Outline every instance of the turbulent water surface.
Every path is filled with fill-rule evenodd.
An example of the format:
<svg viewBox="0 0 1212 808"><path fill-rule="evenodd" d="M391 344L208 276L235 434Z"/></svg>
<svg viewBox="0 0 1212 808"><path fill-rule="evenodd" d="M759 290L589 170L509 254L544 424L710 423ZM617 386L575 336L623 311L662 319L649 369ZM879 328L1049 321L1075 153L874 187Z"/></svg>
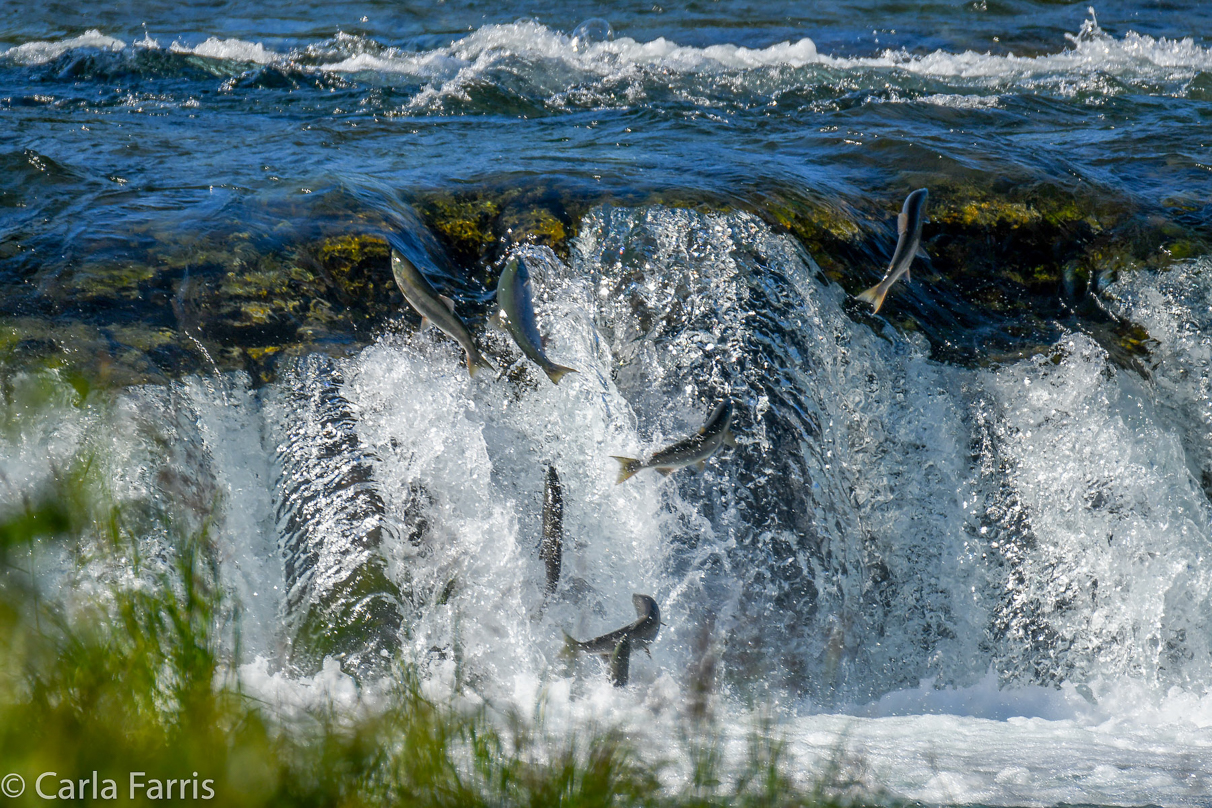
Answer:
<svg viewBox="0 0 1212 808"><path fill-rule="evenodd" d="M388 3L26 8L8 3L0 31L0 368L6 405L0 450L4 508L12 509L81 457L99 465L153 565L169 555L174 534L210 524L225 590L241 610L241 672L250 690L285 708L367 688L399 658L418 666L426 693L517 709L562 730L616 723L655 743L681 736L688 711L714 715L740 757L748 731L769 715L805 779L833 764L861 787L927 803L1212 805L1212 261L1205 255L1212 209L1212 17L1204 4L953 3L914 8L873 0L818 8L721 1L674 9L573 3L553 12L459 1L412 12ZM367 277L336 275L317 239L369 233L412 257L456 303L503 372L468 375L458 346L406 313L382 253ZM1034 244L1051 267L1024 304L956 279L990 237L957 246L962 227L1018 227L1016 215L1080 249ZM848 294L875 281L894 244L893 216L906 192L923 185L941 200L925 251L953 256L889 297L890 320L872 316ZM483 321L505 255L529 266L547 355L579 371L554 385ZM635 592L656 598L664 624L648 655L632 652L629 686L612 688L603 663L563 659L564 631L585 639L632 621ZM695 431L725 396L734 400L737 447L668 478L648 470L617 486L615 455L641 457ZM84 546L43 562L52 594L70 600L125 576ZM539 544L547 466L558 468L564 503L563 565L557 592L547 598ZM836 255L812 255L770 199L774 190L854 236ZM483 214L502 217L487 237L427 224ZM563 221L507 216L518 194ZM461 265L458 244L481 243L480 265Z"/></svg>

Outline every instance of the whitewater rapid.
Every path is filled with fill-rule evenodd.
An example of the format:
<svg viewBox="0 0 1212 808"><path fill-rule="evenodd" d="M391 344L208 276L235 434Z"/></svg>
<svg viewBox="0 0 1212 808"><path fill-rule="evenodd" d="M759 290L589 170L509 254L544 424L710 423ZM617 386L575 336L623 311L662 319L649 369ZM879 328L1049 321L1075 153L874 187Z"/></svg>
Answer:
<svg viewBox="0 0 1212 808"><path fill-rule="evenodd" d="M635 108L657 103L724 109L807 99L811 107L824 102L814 94L825 88L846 93L879 77L887 92L868 94L868 102L913 101L965 109L997 108L999 93L1042 94L1066 98L1086 96L1096 105L1131 88L1177 97L1186 96L1194 80L1212 70L1212 51L1188 39L1158 38L1130 31L1117 38L1100 29L1093 7L1088 17L1058 52L1035 55L934 51L924 54L888 49L867 58L821 54L808 37L755 49L727 43L695 48L661 38L645 41L614 35L606 21L594 20L568 34L531 20L485 25L441 47L417 50L384 44L373 38L341 32L331 38L280 51L251 40L213 37L191 43L176 39L164 45L149 33L130 42L97 29L66 39L26 42L0 52L0 62L29 67L63 63L64 75L72 75L78 63L89 63L88 70L124 69L155 74L166 69L157 52L183 60L177 69L198 68L229 79L228 90L247 72L268 69L309 82L318 80L337 90L348 80L405 91L406 100L382 111L390 116L492 111L493 90L522 103L538 103L544 111ZM88 61L101 56L100 66Z"/></svg>
<svg viewBox="0 0 1212 808"><path fill-rule="evenodd" d="M244 374L207 375L86 398L52 372L14 380L16 390L42 391L37 418L5 431L2 473L11 491L33 495L76 456L99 463L152 561L167 570L174 536L209 518L224 589L240 607L244 686L286 712L315 703L373 704L375 660L395 655L418 667L427 694L535 717L551 733L615 723L665 749L682 733L705 655L717 662L708 705L735 756L762 714L770 715L804 778L837 762L840 782L927 802L1041 805L1059 802L1201 804L1212 794L1212 651L1206 631L1212 617L1208 344L1212 267L1205 259L1123 278L1105 293L1106 306L1152 335L1146 374L1116 364L1091 336L1067 332L1045 354L983 369L934 363L925 340L872 318L851 319L845 298L796 243L748 215L600 207L585 218L568 265L543 248L519 248L530 265L549 356L580 371L556 386L524 361L503 377L469 377L449 339L396 326L353 356L286 359L278 381L255 388ZM633 654L630 687L614 690L601 663L562 661L562 631L589 637L632 620L631 593L655 596L665 623L648 656ZM698 428L717 399L736 400L738 448L666 479L648 471L619 486L612 455L642 455ZM557 596L544 608L539 542L544 467L556 466L564 488L564 570ZM43 561L61 595L122 580L123 569L99 568L83 556ZM330 660L298 658L291 645L309 607L326 614ZM486 331L480 339L506 366L520 357L502 335Z"/></svg>

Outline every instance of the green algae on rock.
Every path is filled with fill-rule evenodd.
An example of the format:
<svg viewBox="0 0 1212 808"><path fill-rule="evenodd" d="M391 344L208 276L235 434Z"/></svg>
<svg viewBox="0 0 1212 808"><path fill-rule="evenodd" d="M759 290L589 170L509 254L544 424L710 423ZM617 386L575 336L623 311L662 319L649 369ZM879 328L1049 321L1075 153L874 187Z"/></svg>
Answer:
<svg viewBox="0 0 1212 808"><path fill-rule="evenodd" d="M435 235L455 264L476 277L491 280L488 268L498 262L513 243L528 243L549 247L566 261L578 220L591 204L582 191L551 186L541 181L530 180L519 183L496 182L457 191L432 191L415 193L412 198L417 210L425 224Z"/></svg>
<svg viewBox="0 0 1212 808"><path fill-rule="evenodd" d="M401 245L457 299L474 327L486 316L503 256L516 242L544 245L568 262L582 216L594 205L679 207L720 212L747 210L795 238L817 262L825 277L853 293L880 279L893 246L898 195L911 186L931 189L922 244L930 260L914 266L916 284L897 288L884 315L900 328L921 331L940 359L981 363L983 355L1012 355L1050 341L1058 321L1105 316L1081 302L1108 277L1208 252L1212 237L1203 200L1177 196L1156 210L1136 210L1116 191L1085 183L1074 187L1046 178L1011 178L968 172L905 176L904 186L853 197L772 182L755 182L727 194L692 188L614 189L591 183L511 175L451 188L421 189L405 195L385 189L338 188L258 202L224 224L186 233L148 227L123 237L102 236L63 252L65 257L39 263L25 250L12 260L34 282L8 286L0 303L0 320L14 335L0 344L10 366L53 364L72 368L102 384L129 384L211 369L244 369L261 382L274 378L279 360L315 351L343 353L369 343L393 321L416 326L390 274L390 249Z"/></svg>

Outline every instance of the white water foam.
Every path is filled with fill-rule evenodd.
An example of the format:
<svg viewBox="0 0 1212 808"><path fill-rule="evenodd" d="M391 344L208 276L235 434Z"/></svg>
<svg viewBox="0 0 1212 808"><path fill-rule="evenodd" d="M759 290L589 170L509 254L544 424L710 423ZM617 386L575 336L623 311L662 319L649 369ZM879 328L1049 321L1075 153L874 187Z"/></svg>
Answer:
<svg viewBox="0 0 1212 808"><path fill-rule="evenodd" d="M842 619L841 665L878 680L880 665L911 664L936 675L834 712L770 691L798 775L805 783L837 762L853 786L925 801L1034 805L1074 802L1183 805L1212 795L1212 699L1205 688L1210 662L1197 628L1207 622L1208 577L1200 550L1209 535L1207 516L1178 441L1168 434L1150 392L1085 336L1066 336L1052 355L987 371L960 371L934 365L893 333L880 337L842 316L838 293L814 280L792 246L746 218L657 211L591 214L572 268L546 272L540 319L554 357L583 371L555 388L538 375L512 391L489 379L467 379L454 345L428 337L386 337L351 363L349 398L361 409L361 429L383 460L380 479L389 508L406 501L413 482L429 492L432 528L409 567L432 595L410 646L434 697L470 694L495 708L540 716L551 733L616 723L660 749L684 730L687 678L698 653L682 622L702 595L702 568L687 579L669 542L689 525L708 534L742 523L704 518L704 503L686 499L686 486L644 475L615 488L605 453L662 442L700 409L678 392L676 374L615 311L610 256L621 256L641 298L659 308L668 293L705 302L681 285L692 266L717 299L722 322L745 323L744 243L772 262L767 270L794 274L809 310L799 326L820 345L819 354L800 353L824 415L833 415L826 438L862 505L852 519L875 540L897 597L880 627L882 640L864 638L861 618ZM645 588L661 600L666 623L649 659L637 657L632 686L612 689L598 663L583 664L571 677L556 661L559 627L590 634L629 620L627 594ZM588 587L538 617L542 574L536 556L542 463L562 468L567 515L566 573L582 578ZM728 750L738 758L757 719L726 684L711 701ZM730 335L697 332L693 340L656 343L691 373L708 337L727 355ZM815 569L822 584L838 575L836 603L863 613L862 581L839 569ZM859 568L872 561L837 535L832 554ZM982 446L977 469L964 470L969 439ZM907 657L910 644L936 643L924 659ZM719 559L734 533L705 543ZM1044 685L1015 667L1029 656ZM629 363L651 371L629 381ZM885 644L881 655L850 644ZM1018 522L1001 520L1012 499ZM1055 647L1033 647L1037 630ZM650 441L638 427L657 424ZM919 576L943 586L919 588Z"/></svg>
<svg viewBox="0 0 1212 808"><path fill-rule="evenodd" d="M1100 675L1138 676L1162 689L1172 684L1205 687L1212 682L1212 652L1204 628L1212 619L1212 559L1205 551L1212 526L1207 501L1188 468L1184 449L1156 407L1152 394L1135 375L1115 368L1100 347L1083 335L1062 338L1052 353L1002 370L985 378L984 391L992 400L993 432L1002 490L1011 489L1017 520L989 555L1004 559L1009 570L996 621L1003 633L998 639L1011 658L1032 646L1065 649L1042 659L1036 654L1021 663L1034 672L1043 668L1078 682Z"/></svg>
<svg viewBox="0 0 1212 808"><path fill-rule="evenodd" d="M421 512L427 524L416 544L400 543L397 574L416 600L402 655L419 666L427 693L536 717L551 734L619 724L647 748L669 750L675 781L689 765L678 748L700 656L695 622L705 606L718 611L721 635L731 615L784 630L786 645L759 645L750 657L729 657L725 636L706 650L753 666L721 675L709 704L731 760L743 760L748 729L760 723L750 701L768 704L803 785L837 763L836 789L861 788L929 802L1035 805L1070 803L1190 805L1212 798L1212 661L1204 629L1209 623L1209 513L1197 479L1209 442L1203 422L1209 304L1206 261L1121 281L1111 291L1156 340L1150 381L1116 365L1092 339L1066 334L1046 356L973 371L932 363L920 342L849 320L841 291L819 280L801 250L753 218L655 209L594 212L584 221L570 267L532 250L540 323L553 359L580 369L556 387L526 363L510 381L468 377L457 346L435 334L388 335L339 366L360 438L376 456L374 479L390 517L407 527ZM224 385L198 378L170 391L137 388L121 394L112 411L80 410L66 385L42 427L29 426L30 449L9 441L0 457L7 472L37 465L37 452L61 439L67 456L84 428L113 449L115 492L171 507L185 493L215 490L224 504L218 529L232 591L243 602L279 582L264 432L286 417L234 376ZM693 428L706 413L703 398L722 386L738 399L743 446L698 473L643 474L618 487L609 454L649 450ZM270 630L276 609L257 606L256 659L240 669L243 682L288 715L328 704L350 712L375 708L375 689L361 689L331 661L312 677L285 674ZM657 597L665 623L649 657L635 654L630 687L613 689L597 660L566 668L558 658L561 628L583 638L629 622L632 591ZM751 532L739 485L754 494L781 481L736 477L774 450L799 459L768 458L770 474L791 469L811 506L800 522ZM558 597L542 610L543 569L537 557L543 464L559 468L565 499L565 572ZM831 705L807 696L804 681L827 682L845 696ZM818 587L816 612L793 585L806 579ZM768 413L803 412L782 422Z"/></svg>
<svg viewBox="0 0 1212 808"><path fill-rule="evenodd" d="M1208 489L1212 482L1212 371L1212 259L1203 258L1178 264L1160 275L1136 272L1127 273L1107 290L1104 295L1115 313L1145 328L1152 340L1148 347L1150 355L1144 360L1149 370L1148 381L1156 392L1159 403L1167 412L1167 420L1179 428L1195 476Z"/></svg>
<svg viewBox="0 0 1212 808"><path fill-rule="evenodd" d="M654 94L673 91L687 102L711 105L718 93L730 98L739 87L764 96L816 85L834 86L849 74L876 74L892 86L904 83L914 96L922 78L957 90L928 92L919 99L926 103L967 108L997 105L995 92L1042 92L1070 96L1083 91L1097 97L1123 92L1123 84L1143 84L1152 92L1182 95L1188 82L1202 71L1212 71L1212 51L1190 39L1157 38L1129 31L1117 40L1100 29L1092 12L1077 34L1068 35L1069 45L1056 53L1028 56L938 50L925 55L889 50L873 57L838 57L820 53L810 37L754 49L724 43L702 48L680 45L661 38L643 42L626 37L588 43L533 21L486 25L447 46L423 51L387 47L367 38L346 34L286 52L275 51L258 42L212 37L193 47L175 40L170 51L233 64L273 65L294 70L363 75L376 82L405 79L424 85L402 111L436 109L449 100L466 101L480 84L502 84L558 108L565 106L635 104ZM94 30L75 38L21 44L0 55L17 64L42 64L75 49L124 50L127 44ZM159 47L147 35L129 49Z"/></svg>
<svg viewBox="0 0 1212 808"><path fill-rule="evenodd" d="M9 518L28 500L35 500L45 493L58 471L66 471L95 424L90 410L81 418L83 400L80 394L58 370L50 369L34 373L17 373L9 377L4 422L0 431L0 517Z"/></svg>
<svg viewBox="0 0 1212 808"><path fill-rule="evenodd" d="M548 353L579 370L554 387L545 378L513 390L488 378L469 379L450 344L427 336L384 339L361 355L350 383L350 401L362 412L361 433L383 461L377 478L388 503L407 504L417 487L429 493L426 515L432 527L411 567L416 588L433 594L411 642L415 659L442 671L447 653L456 655L463 684L491 699L509 698L516 687L530 693L555 665L562 643L559 625L578 635L596 633L634 619L630 596L637 591L669 603L668 583L662 580L662 525L667 521L652 481L629 487L613 486L612 462L603 447L624 447L635 440L635 417L610 380L608 360L594 329L585 284L569 283L559 289L540 321L549 331ZM542 569L535 555L540 533L536 504L541 501L543 464L554 463L561 476L565 505L564 583L582 593L577 599L560 598L539 618Z"/></svg>
<svg viewBox="0 0 1212 808"><path fill-rule="evenodd" d="M54 41L35 41L12 47L4 51L0 56L17 64L30 65L37 65L46 63L69 51L91 49L119 52L126 47L126 43L119 39L105 35L95 28L75 37Z"/></svg>
<svg viewBox="0 0 1212 808"><path fill-rule="evenodd" d="M252 63L262 65L283 61L285 57L281 54L265 48L261 43L253 43L234 38L222 39L212 37L192 48L175 41L170 46L170 51L176 53L186 53L201 57L218 60Z"/></svg>

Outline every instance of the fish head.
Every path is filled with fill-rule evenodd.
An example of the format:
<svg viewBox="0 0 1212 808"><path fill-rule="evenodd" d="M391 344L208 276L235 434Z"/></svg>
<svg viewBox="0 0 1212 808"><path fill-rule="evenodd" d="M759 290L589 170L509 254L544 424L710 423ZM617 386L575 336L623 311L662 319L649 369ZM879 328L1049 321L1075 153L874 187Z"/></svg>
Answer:
<svg viewBox="0 0 1212 808"><path fill-rule="evenodd" d="M530 275L525 261L521 256L516 256L510 261L515 264L515 271L520 282L524 284L530 282Z"/></svg>
<svg viewBox="0 0 1212 808"><path fill-rule="evenodd" d="M418 272L416 267L404 256L400 252L393 248L391 252L391 262L393 275L397 283L402 287L406 286L408 277Z"/></svg>
<svg viewBox="0 0 1212 808"><path fill-rule="evenodd" d="M734 401L729 397L718 404L712 412L700 433L710 432L714 433L726 430L730 424L734 413Z"/></svg>
<svg viewBox="0 0 1212 808"><path fill-rule="evenodd" d="M501 291L507 284L511 283L513 278L518 275L519 267L519 260L517 256L512 256L506 263L499 276L497 288L498 298L497 303L501 306L503 301L500 298Z"/></svg>
<svg viewBox="0 0 1212 808"><path fill-rule="evenodd" d="M643 594L635 593L632 599L638 617L644 618L651 617L659 622L659 609L655 600L651 597Z"/></svg>

